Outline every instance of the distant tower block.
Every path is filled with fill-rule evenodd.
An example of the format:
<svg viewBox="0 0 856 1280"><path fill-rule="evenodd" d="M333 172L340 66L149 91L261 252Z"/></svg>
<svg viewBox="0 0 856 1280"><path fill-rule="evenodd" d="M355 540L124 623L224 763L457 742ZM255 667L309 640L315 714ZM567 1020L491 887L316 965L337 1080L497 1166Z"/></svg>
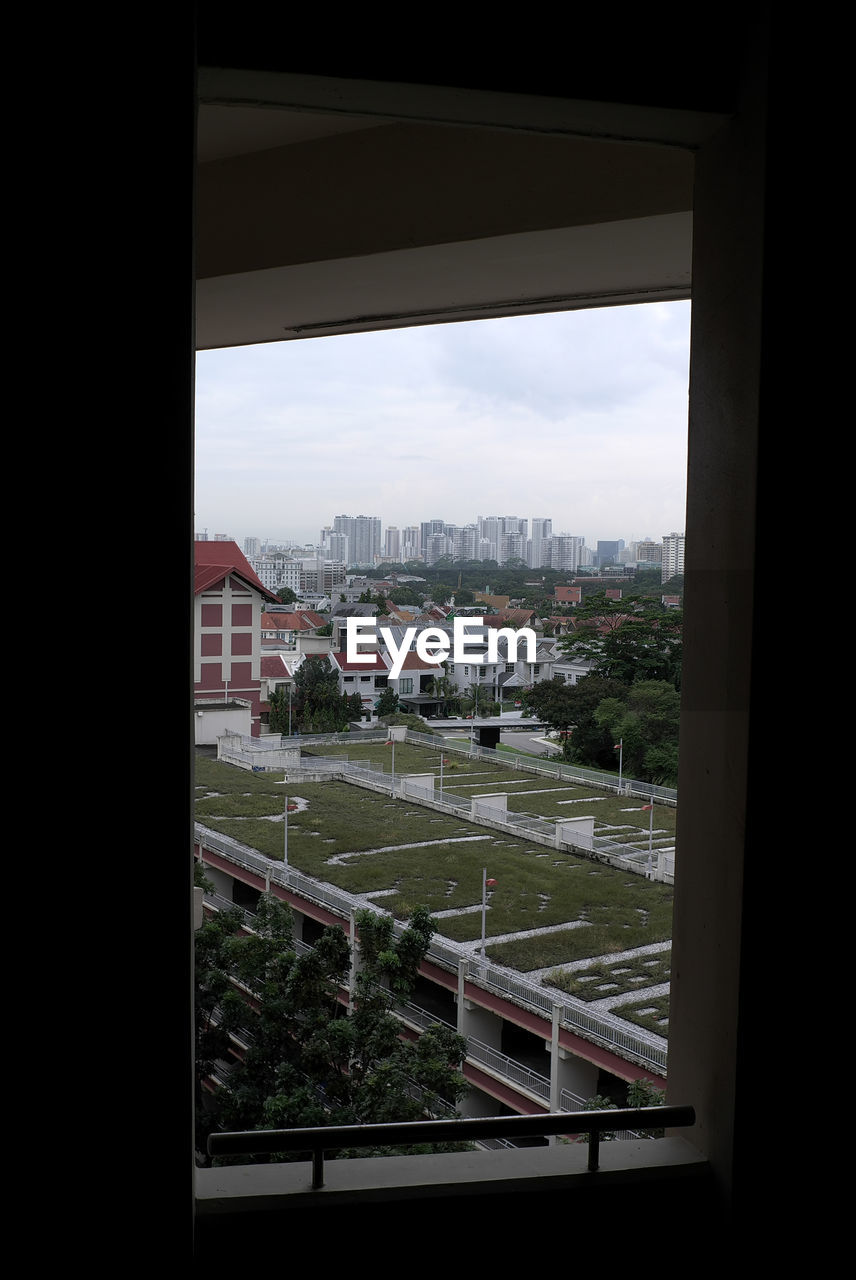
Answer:
<svg viewBox="0 0 856 1280"><path fill-rule="evenodd" d="M583 816L570 819L564 819L556 822L556 848L560 847L562 843L573 843L590 850L593 846L594 826L595 820L593 816Z"/></svg>

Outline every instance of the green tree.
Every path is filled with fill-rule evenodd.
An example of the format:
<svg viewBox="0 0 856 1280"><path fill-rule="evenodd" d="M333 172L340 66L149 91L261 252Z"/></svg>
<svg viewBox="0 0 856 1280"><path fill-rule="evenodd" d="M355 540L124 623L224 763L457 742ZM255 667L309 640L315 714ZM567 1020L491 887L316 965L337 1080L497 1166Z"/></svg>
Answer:
<svg viewBox="0 0 856 1280"><path fill-rule="evenodd" d="M404 606L417 605L421 604L422 596L410 587L402 586L391 591L388 597L394 604Z"/></svg>
<svg viewBox="0 0 856 1280"><path fill-rule="evenodd" d="M296 670L293 683L292 714L299 731L320 733L340 731L345 728L350 720L362 715L362 706L359 695L340 695L337 676L327 658L313 655L306 658Z"/></svg>
<svg viewBox="0 0 856 1280"><path fill-rule="evenodd" d="M638 1079L629 1083L627 1087L627 1107L646 1107L663 1105L665 1101L665 1091L644 1080ZM642 1135L651 1138L659 1138L665 1135L665 1128L654 1128L640 1131Z"/></svg>
<svg viewBox="0 0 856 1280"><path fill-rule="evenodd" d="M602 591L587 598L573 613L578 630L559 641L559 648L569 655L588 659L594 663L593 674L606 679L615 679L624 684L648 680L664 680L680 689L682 654L682 611L664 608L660 603L644 597L630 597L621 601L609 600Z"/></svg>
<svg viewBox="0 0 856 1280"><path fill-rule="evenodd" d="M311 951L298 958L291 942L290 914L273 895L262 895L250 935L228 935L238 925L240 913L224 913L217 927L216 962L213 966L203 938L206 962L198 977L217 989L216 999L222 1009L233 976L252 994L252 1010L235 988L230 1026L248 1046L226 1082L212 1095L200 1130L245 1129L410 1120L454 1108L467 1088L459 1070L466 1043L447 1027L431 1028L415 1042L400 1038L401 1027L391 1010L409 997L435 928L426 908L417 908L400 936L395 938L392 918L367 911L357 914L361 961L353 1016L347 1018L337 997L350 969L351 951L342 928L328 926ZM214 1056L224 1056L222 1038L213 1047ZM210 1055L200 1062L205 1073L213 1060Z"/></svg>
<svg viewBox="0 0 856 1280"><path fill-rule="evenodd" d="M446 715L451 710L456 712L459 708L459 698L457 686L448 674L448 663L443 661L442 666L444 674L431 677L428 686L429 691L440 700L442 714Z"/></svg>
<svg viewBox="0 0 856 1280"><path fill-rule="evenodd" d="M617 756L613 748L616 739L610 735L610 730L595 718L595 712L605 698L623 698L625 687L621 682L589 675L574 685L568 685L559 677L537 683L522 696L524 714L534 714L543 719L555 730L567 735L563 742L563 754L566 760L601 768L613 769L617 763Z"/></svg>
<svg viewBox="0 0 856 1280"><path fill-rule="evenodd" d="M290 587L282 587L276 591L276 595L280 602L288 604L297 602L298 598L297 594Z"/></svg>
<svg viewBox="0 0 856 1280"><path fill-rule="evenodd" d="M622 696L605 698L594 711L594 718L614 741L622 741L625 774L660 785L674 786L677 782L677 762L680 707L680 696L670 683L663 681L641 681L626 688Z"/></svg>
<svg viewBox="0 0 856 1280"><path fill-rule="evenodd" d="M378 716L386 716L395 714L398 710L399 700L397 693L390 687L386 687L382 692L375 706L375 710Z"/></svg>
<svg viewBox="0 0 856 1280"><path fill-rule="evenodd" d="M279 685L268 697L269 709L269 726L272 733L288 733L290 728L289 701L289 692L285 685Z"/></svg>

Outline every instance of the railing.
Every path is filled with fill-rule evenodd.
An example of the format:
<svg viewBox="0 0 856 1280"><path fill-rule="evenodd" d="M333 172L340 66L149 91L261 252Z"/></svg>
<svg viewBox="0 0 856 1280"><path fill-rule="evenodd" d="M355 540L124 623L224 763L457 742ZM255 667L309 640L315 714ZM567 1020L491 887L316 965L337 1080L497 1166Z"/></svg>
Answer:
<svg viewBox="0 0 856 1280"><path fill-rule="evenodd" d="M615 775L564 762L530 758L481 746L475 743L453 742L444 737L415 731L407 728L404 741L439 751L483 759L503 767L550 777L569 782L586 783L611 791L619 792L619 782ZM382 729L306 736L266 735L263 739L241 736L241 749L253 753L276 750L273 741L279 736L282 750L322 745L355 745L361 743L381 743L388 739L388 730ZM677 790L623 777L619 794L657 800L667 804L677 804ZM462 721L461 729L466 731L467 725Z"/></svg>
<svg viewBox="0 0 856 1280"><path fill-rule="evenodd" d="M492 812L487 804L473 806L473 800L479 801L480 797L461 797L453 791L427 788L408 782L401 794L403 799L421 803L445 805L471 821L498 821L527 834L540 836L555 845L557 828L555 819L545 819L532 814L507 810ZM366 761L353 761L343 758L317 756L310 758L309 772L337 774L352 782L386 792L393 796L407 776L398 772L394 775L382 765ZM562 842L570 847L598 854L635 873L647 872L648 849L621 844L606 836L587 838L579 836ZM674 875L674 854L668 874ZM659 862L655 860L651 866L659 868Z"/></svg>
<svg viewBox="0 0 856 1280"><path fill-rule="evenodd" d="M550 1097L550 1079L528 1068L482 1042L470 1037L467 1042L467 1057L487 1067L499 1075L517 1084L539 1097L548 1101Z"/></svg>
<svg viewBox="0 0 856 1280"><path fill-rule="evenodd" d="M405 740L434 749L487 760L507 768L553 777L564 781L590 783L600 788L619 792L618 779L615 775L582 767L571 763L536 759L500 751L475 744L450 742L447 738L406 729ZM671 788L663 787L633 779L622 778L620 794L648 798L653 797L665 803L677 804L677 791Z"/></svg>
<svg viewBox="0 0 856 1280"><path fill-rule="evenodd" d="M600 1135L617 1129L676 1128L695 1124L695 1109L691 1106L664 1106L582 1112L575 1115L571 1130L567 1113L548 1113L537 1116L522 1116L420 1121L415 1122L319 1127L284 1130L261 1130L213 1134L208 1137L207 1150L212 1157L300 1152L310 1152L312 1161L312 1190L320 1189L324 1184L324 1156L327 1151L353 1147L456 1143L489 1138L517 1138L529 1136L588 1134L588 1172L598 1172Z"/></svg>
<svg viewBox="0 0 856 1280"><path fill-rule="evenodd" d="M457 973L461 962L465 962L465 976L477 985L506 995L517 1003L550 1019L554 1005L559 1005L562 1025L624 1056L628 1054L665 1075L667 1062L667 1046L662 1037L638 1035L628 1030L627 1025L613 1015L602 1011L596 1014L588 1011L582 1001L563 995L558 999L554 993L520 975L513 974L458 949L446 940L433 938L425 957ZM340 890L321 885L310 878L272 861L226 836L195 823L195 838L200 844L222 854L239 865L258 872L260 876L330 909L337 914L349 919L352 909L369 909L383 915L382 908ZM400 934L405 926L395 922L395 934Z"/></svg>
<svg viewBox="0 0 856 1280"><path fill-rule="evenodd" d="M470 1035L467 1039L467 1058L486 1067L498 1075L526 1089L534 1095L549 1101L550 1095L550 1079ZM394 1011L401 1019L422 1030L435 1026L444 1026L453 1031L458 1030L452 1023L411 1002L396 1003ZM560 1110L575 1112L585 1109L585 1100L564 1088L560 1095ZM234 904L217 894L206 894L206 903L216 909L236 908ZM314 949L308 944L296 939L293 945L297 955L304 955ZM249 909L238 908L242 911L246 927L250 929L256 917ZM645 1135L629 1131L618 1136L637 1138ZM246 1033L252 1039L252 1033Z"/></svg>

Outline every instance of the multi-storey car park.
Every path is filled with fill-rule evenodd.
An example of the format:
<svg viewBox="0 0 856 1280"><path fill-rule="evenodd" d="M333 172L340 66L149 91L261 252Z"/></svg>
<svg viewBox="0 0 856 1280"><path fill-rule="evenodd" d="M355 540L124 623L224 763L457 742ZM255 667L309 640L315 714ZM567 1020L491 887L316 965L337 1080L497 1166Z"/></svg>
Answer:
<svg viewBox="0 0 856 1280"><path fill-rule="evenodd" d="M398 1009L403 1035L414 1036L435 1020L451 1025L468 1041L464 1072L471 1089L459 1109L468 1117L580 1110L595 1094L625 1105L627 1084L637 1079L665 1086L675 818L674 792L615 779L518 755L484 750L463 740L429 738L407 731L407 740L387 740L385 733L345 736L345 744L307 740L299 747L226 735L219 742L220 759L198 759L196 849L217 892L205 899L208 912L237 904L245 909L248 928L260 894L267 889L292 907L297 948L311 946L325 925L336 924L354 939L356 912L369 906L404 919L417 904L429 907L438 926L411 1003ZM352 987L340 993L344 1005L354 996Z"/></svg>

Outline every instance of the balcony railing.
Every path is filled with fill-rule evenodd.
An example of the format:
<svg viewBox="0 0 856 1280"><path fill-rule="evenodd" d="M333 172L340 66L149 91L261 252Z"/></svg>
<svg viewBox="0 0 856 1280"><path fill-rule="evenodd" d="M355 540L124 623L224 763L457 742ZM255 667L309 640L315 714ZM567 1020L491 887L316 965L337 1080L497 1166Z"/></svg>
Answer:
<svg viewBox="0 0 856 1280"><path fill-rule="evenodd" d="M459 1119L363 1125L330 1126L287 1130L261 1130L213 1134L208 1138L207 1151L213 1157L304 1152L312 1153L312 1189L316 1190L324 1186L324 1155L328 1151L354 1147L457 1143L487 1139L509 1139L532 1136L589 1134L588 1171L598 1172L600 1135L617 1129L676 1128L695 1124L695 1109L691 1106L668 1106L591 1111L575 1114L570 1129L568 1113L548 1113L538 1116L492 1117L480 1119Z"/></svg>

